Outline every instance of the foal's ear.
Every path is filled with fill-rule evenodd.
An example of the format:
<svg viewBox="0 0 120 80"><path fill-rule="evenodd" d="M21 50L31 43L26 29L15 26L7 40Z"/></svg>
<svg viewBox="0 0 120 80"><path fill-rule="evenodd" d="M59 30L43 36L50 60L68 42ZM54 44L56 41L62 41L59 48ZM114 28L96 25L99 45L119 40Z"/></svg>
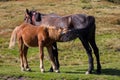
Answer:
<svg viewBox="0 0 120 80"><path fill-rule="evenodd" d="M26 13L29 14L30 13L28 9L26 9Z"/></svg>

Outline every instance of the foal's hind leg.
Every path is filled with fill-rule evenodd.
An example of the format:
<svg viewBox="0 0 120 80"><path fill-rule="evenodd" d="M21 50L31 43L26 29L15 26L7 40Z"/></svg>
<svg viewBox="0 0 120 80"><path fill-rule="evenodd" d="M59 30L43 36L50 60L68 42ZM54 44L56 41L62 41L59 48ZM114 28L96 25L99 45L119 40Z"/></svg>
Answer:
<svg viewBox="0 0 120 80"><path fill-rule="evenodd" d="M22 38L19 38L18 41L19 50L20 54L20 58L21 66L20 64L21 68L21 71L25 71L24 64L24 60L23 55L24 57L23 48L23 43Z"/></svg>
<svg viewBox="0 0 120 80"><path fill-rule="evenodd" d="M27 60L27 56L26 58L27 55L28 47L24 45L22 38L19 38L18 42L19 44L18 43L20 53L20 57L21 67L21 71L26 71L24 70L30 71Z"/></svg>
<svg viewBox="0 0 120 80"><path fill-rule="evenodd" d="M90 46L87 40L87 38L81 37L78 38L81 40L84 47L88 55L89 61L88 59L89 65L89 67L87 72L85 73L87 74L91 74L93 69L93 62L92 51Z"/></svg>
<svg viewBox="0 0 120 80"><path fill-rule="evenodd" d="M101 66L100 62L99 51L95 41L95 38L91 39L89 41L94 51L95 57L96 57L97 65L97 73L100 74L101 72Z"/></svg>
<svg viewBox="0 0 120 80"><path fill-rule="evenodd" d="M24 65L23 54L22 50L20 50L20 58L21 66L20 64L21 68L21 71L25 71Z"/></svg>
<svg viewBox="0 0 120 80"><path fill-rule="evenodd" d="M27 59L27 54L28 48L25 44L23 49L24 53L23 51L24 55L24 59L25 63L24 61L24 66L26 70L27 71L31 71L31 69L29 67Z"/></svg>
<svg viewBox="0 0 120 80"><path fill-rule="evenodd" d="M58 70L59 68L59 64L58 55L58 51L56 42L52 44L52 51L53 55L57 68ZM53 72L53 70L52 65L49 71L52 72Z"/></svg>

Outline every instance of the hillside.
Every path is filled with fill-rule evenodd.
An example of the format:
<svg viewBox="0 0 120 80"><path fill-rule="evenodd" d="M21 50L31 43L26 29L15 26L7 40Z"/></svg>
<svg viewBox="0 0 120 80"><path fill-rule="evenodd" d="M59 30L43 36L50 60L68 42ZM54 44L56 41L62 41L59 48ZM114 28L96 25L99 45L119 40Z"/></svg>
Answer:
<svg viewBox="0 0 120 80"><path fill-rule="evenodd" d="M94 0L90 1L84 0L18 0L2 1L0 0L0 80L51 80L92 80L90 79L99 80L119 80L120 78L120 58L119 60L120 52L120 5L118 4L112 3L105 0ZM38 48L31 48L29 49L28 58L29 64L33 71L31 72L21 72L20 69L19 53L17 45L15 49L10 50L8 47L11 33L14 28L19 25L23 22L26 8L29 9L33 9L39 11L39 12L48 14L49 13L55 13L60 15L63 16L74 14L85 14L94 16L96 20L96 41L100 51L100 56L102 67L102 74L100 75L93 74L89 75L85 75L85 72L88 66L88 58L82 45L79 39L74 40L74 41L63 43L58 43L59 55L60 65L61 65L60 69L61 73L57 74L58 73L53 73L47 72L43 74L40 72L39 65L39 52ZM48 71L50 66L50 64L48 56L46 49L45 50L45 65L46 71ZM96 64L95 60L94 58L94 63ZM96 70L96 66L95 64L95 68Z"/></svg>

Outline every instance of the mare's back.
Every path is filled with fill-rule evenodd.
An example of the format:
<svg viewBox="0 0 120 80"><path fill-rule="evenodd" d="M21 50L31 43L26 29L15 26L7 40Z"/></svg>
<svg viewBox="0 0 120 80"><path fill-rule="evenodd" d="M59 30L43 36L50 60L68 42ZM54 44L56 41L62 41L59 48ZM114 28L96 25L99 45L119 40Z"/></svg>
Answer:
<svg viewBox="0 0 120 80"><path fill-rule="evenodd" d="M75 29L83 29L87 27L88 27L89 23L89 20L87 15L83 14L74 14L76 15L71 15L72 19L72 24L73 24Z"/></svg>
<svg viewBox="0 0 120 80"><path fill-rule="evenodd" d="M45 25L48 25L58 27L63 27L61 28L65 27L68 27L69 23L68 22L68 17L64 17L56 16L46 16L42 17L42 22L41 23Z"/></svg>

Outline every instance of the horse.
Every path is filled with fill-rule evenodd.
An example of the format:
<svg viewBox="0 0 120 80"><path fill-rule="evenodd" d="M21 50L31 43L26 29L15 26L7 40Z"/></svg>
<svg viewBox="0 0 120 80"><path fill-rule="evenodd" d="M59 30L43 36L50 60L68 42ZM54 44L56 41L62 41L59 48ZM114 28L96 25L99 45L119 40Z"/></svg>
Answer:
<svg viewBox="0 0 120 80"><path fill-rule="evenodd" d="M13 31L11 35L10 44L9 43L9 48L11 48L15 46L15 42L18 41L18 44L20 53L21 69L23 71L30 71L31 69L29 67L27 60L27 52L29 47L39 47L40 57L40 68L41 72L45 72L44 67L43 61L44 55L44 53L43 48L46 47L48 51L52 66L52 67L55 72L59 72L59 70L57 66L56 65L55 61L53 57L54 57L52 51L52 44L55 42L65 42L63 38L62 37L63 35L67 33L71 33L71 35L73 35L71 31L66 29L67 28L64 28L52 26L41 25L38 27L35 26L27 23L22 23L21 25L16 27ZM69 41L73 39L69 39L68 41Z"/></svg>
<svg viewBox="0 0 120 80"><path fill-rule="evenodd" d="M25 13L24 22L30 23L30 24L38 26L37 25L40 25L41 24L41 22L39 22L38 23L36 22L36 23L33 23L34 18L33 18L33 15L35 15L36 12L35 10L31 10L30 12L27 8ZM52 47L52 52L53 52L54 60L55 60L55 62L58 68L60 67L59 60L58 60L58 48L57 48L57 45L55 41L52 45L53 47ZM51 14L42 14L42 15L47 16L48 15L52 16L52 17L61 17L59 15L52 13ZM51 68L49 69L49 72L53 72L53 68L52 68L52 65ZM37 17L39 17L39 15L37 16L36 17L38 21L41 21L41 18L37 18ZM40 14L38 13L38 14Z"/></svg>
<svg viewBox="0 0 120 80"><path fill-rule="evenodd" d="M33 25L38 25L42 24L56 26L56 27L60 26L58 27L68 28L70 30L76 29L72 32L76 33L77 37L81 40L82 44L84 47L88 56L88 60L89 66L87 72L86 70L86 74L91 74L94 68L93 59L92 53L92 49L93 49L95 57L96 57L97 65L97 71L96 69L97 74L101 74L101 66L100 61L99 50L96 43L95 39L95 35L96 27L95 20L94 16L87 15L83 14L74 14L67 16L61 16L54 14L50 15L52 14L43 14L36 11L32 12L27 9L26 8L26 12L29 17L30 18L26 17L26 21L27 19L30 20ZM68 39L67 37L71 35L67 34L63 36L63 38ZM54 57L58 58L58 53L53 53ZM64 18L67 17L67 19ZM31 13L33 14L30 14Z"/></svg>
<svg viewBox="0 0 120 80"><path fill-rule="evenodd" d="M26 9L25 18L24 18L25 22L32 24L32 25L41 25L42 24L41 22L36 22L36 23L33 23L34 18L33 17L32 15L35 15L35 13L36 11L30 11L28 9ZM45 17L45 16L48 16L48 17L53 17L53 19L56 19L54 17L58 17L56 18L57 19L57 22L61 22L61 19L62 21L65 21L65 24L67 23L69 23L70 20L71 18L68 16L62 18L58 15L53 13L50 14L42 14ZM56 45L56 42L53 43L53 45L52 45L53 47L52 47L52 51L53 51L54 59L56 63L58 68L61 66L59 65L59 60L58 60L58 50L57 50L57 45ZM48 71L53 72L53 70L51 66L50 70ZM67 27L70 24L64 25L67 28ZM42 20L38 18L37 20ZM61 25L56 25L62 27ZM36 16L36 18L40 16ZM48 26L49 24L47 24ZM67 40L68 38L66 38ZM68 18L70 18L68 19ZM39 13L38 13L39 14ZM60 21L59 20L60 20ZM72 37L73 38L73 37Z"/></svg>

